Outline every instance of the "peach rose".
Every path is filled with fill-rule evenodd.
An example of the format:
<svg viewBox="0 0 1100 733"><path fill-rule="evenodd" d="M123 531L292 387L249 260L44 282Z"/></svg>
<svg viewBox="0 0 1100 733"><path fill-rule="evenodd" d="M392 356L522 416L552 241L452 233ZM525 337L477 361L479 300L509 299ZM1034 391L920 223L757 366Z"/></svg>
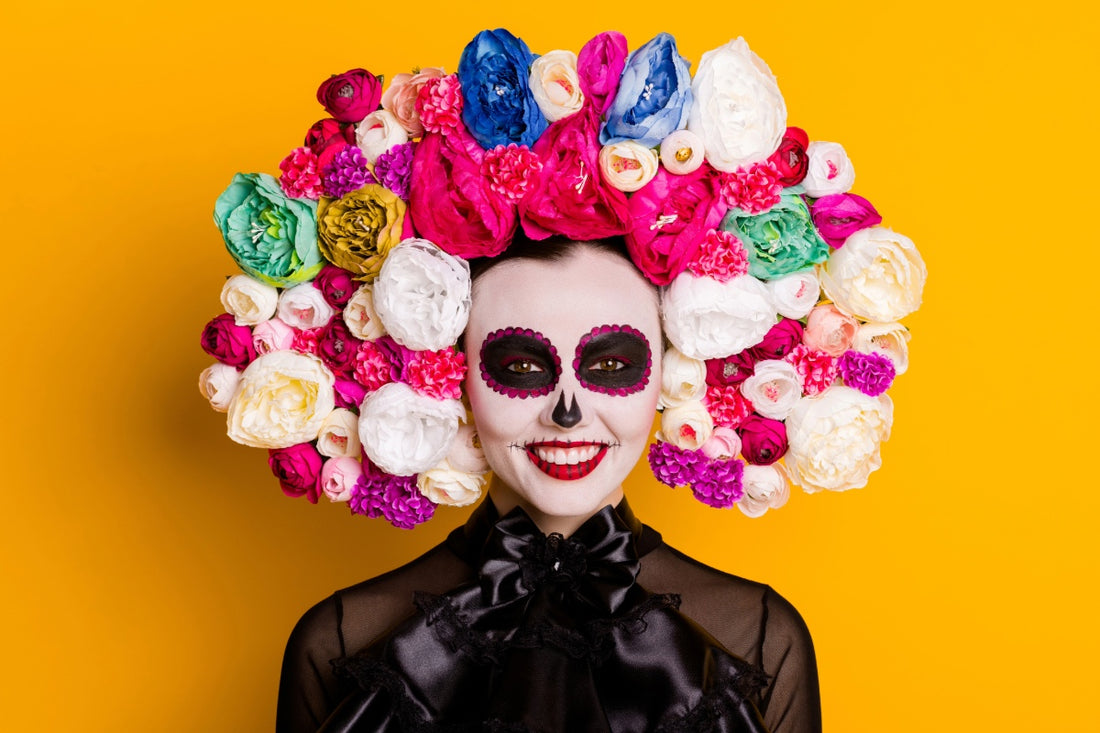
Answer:
<svg viewBox="0 0 1100 733"><path fill-rule="evenodd" d="M810 313L803 335L803 342L812 349L824 352L834 357L838 357L851 348L859 329L858 321L832 305L816 306Z"/></svg>

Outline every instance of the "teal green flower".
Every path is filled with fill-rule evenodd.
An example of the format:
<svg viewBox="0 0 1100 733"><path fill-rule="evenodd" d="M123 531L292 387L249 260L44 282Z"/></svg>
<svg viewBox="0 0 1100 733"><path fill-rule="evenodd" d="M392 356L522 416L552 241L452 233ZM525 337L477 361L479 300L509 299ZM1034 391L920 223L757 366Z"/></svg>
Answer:
<svg viewBox="0 0 1100 733"><path fill-rule="evenodd" d="M812 221L810 210L799 195L784 192L778 203L763 213L751 215L736 207L731 208L722 221L721 228L738 236L745 246L750 264L749 273L758 279L769 280L799 271L826 260L830 253L830 248L817 232Z"/></svg>
<svg viewBox="0 0 1100 733"><path fill-rule="evenodd" d="M273 286L284 287L311 280L325 263L317 246L316 201L290 198L285 195L277 181L271 175L238 173L229 186L216 201L213 219L221 231L229 253L244 272Z"/></svg>

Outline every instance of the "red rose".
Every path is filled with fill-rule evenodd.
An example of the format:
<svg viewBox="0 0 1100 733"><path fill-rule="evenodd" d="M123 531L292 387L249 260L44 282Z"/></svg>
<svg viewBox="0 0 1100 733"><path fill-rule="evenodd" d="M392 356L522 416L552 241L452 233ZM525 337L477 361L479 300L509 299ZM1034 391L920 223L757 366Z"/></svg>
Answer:
<svg viewBox="0 0 1100 733"><path fill-rule="evenodd" d="M320 155L324 150L333 145L340 147L356 142L355 126L343 124L332 118L323 118L312 125L307 132L304 143L315 155Z"/></svg>
<svg viewBox="0 0 1100 733"><path fill-rule="evenodd" d="M205 327L200 338L201 346L205 352L212 356L220 362L241 370L257 357L253 343L252 330L249 326L236 326L234 316L228 313L224 313L212 319Z"/></svg>
<svg viewBox="0 0 1100 733"><path fill-rule="evenodd" d="M769 360L782 359L802 342L803 326L798 320L784 318L773 326L758 344L748 350L756 360Z"/></svg>
<svg viewBox="0 0 1100 733"><path fill-rule="evenodd" d="M338 121L356 123L378 108L381 96L381 80L364 69L359 68L350 70L341 74L332 76L321 84L317 92L317 99L329 114Z"/></svg>
<svg viewBox="0 0 1100 733"><path fill-rule="evenodd" d="M269 450L269 465L273 473L278 479L283 492L288 496L295 497L305 496L310 503L317 503L320 492L320 484L319 480L323 459L311 443L301 443L286 448Z"/></svg>
<svg viewBox="0 0 1100 733"><path fill-rule="evenodd" d="M786 429L784 422L763 417L754 413L746 418L736 429L742 441L742 455L748 463L756 465L770 465L784 456L788 448Z"/></svg>
<svg viewBox="0 0 1100 733"><path fill-rule="evenodd" d="M802 129L795 127L788 127L778 149L767 160L776 167L780 174L779 181L783 186L792 186L802 182L805 178L808 170L808 157L806 151L809 141L807 134Z"/></svg>

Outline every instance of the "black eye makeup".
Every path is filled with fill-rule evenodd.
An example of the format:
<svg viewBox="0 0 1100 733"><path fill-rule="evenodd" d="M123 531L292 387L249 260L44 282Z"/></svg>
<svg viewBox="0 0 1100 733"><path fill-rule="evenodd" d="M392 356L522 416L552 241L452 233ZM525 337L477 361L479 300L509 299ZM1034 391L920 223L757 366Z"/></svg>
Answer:
<svg viewBox="0 0 1100 733"><path fill-rule="evenodd" d="M578 344L573 365L579 381L587 389L601 393L622 396L635 393L645 388L648 383L652 364L649 342L640 331L625 325L604 325L596 328L584 336Z"/></svg>
<svg viewBox="0 0 1100 733"><path fill-rule="evenodd" d="M549 394L554 389L561 372L560 359L554 346L540 333L530 330L509 327L492 332L485 338L480 351L480 372L483 380L494 391L507 396L521 399Z"/></svg>

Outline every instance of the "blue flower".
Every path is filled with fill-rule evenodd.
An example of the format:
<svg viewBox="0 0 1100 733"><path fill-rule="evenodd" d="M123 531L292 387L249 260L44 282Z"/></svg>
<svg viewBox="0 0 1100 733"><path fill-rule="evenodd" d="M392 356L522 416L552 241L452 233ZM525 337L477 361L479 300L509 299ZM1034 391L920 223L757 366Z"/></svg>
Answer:
<svg viewBox="0 0 1100 733"><path fill-rule="evenodd" d="M606 114L606 122L600 133L600 142L605 145L633 139L647 147L656 147L668 135L686 125L693 98L691 90L690 63L678 53L674 37L666 33L661 33L635 51L628 57L615 98Z"/></svg>
<svg viewBox="0 0 1100 733"><path fill-rule="evenodd" d="M511 143L532 146L547 126L547 122L536 102L529 86L530 67L535 58L524 42L503 28L492 31L481 31L464 49L459 62L458 75L464 102L462 114L463 121L471 134L483 148L488 149Z"/></svg>

